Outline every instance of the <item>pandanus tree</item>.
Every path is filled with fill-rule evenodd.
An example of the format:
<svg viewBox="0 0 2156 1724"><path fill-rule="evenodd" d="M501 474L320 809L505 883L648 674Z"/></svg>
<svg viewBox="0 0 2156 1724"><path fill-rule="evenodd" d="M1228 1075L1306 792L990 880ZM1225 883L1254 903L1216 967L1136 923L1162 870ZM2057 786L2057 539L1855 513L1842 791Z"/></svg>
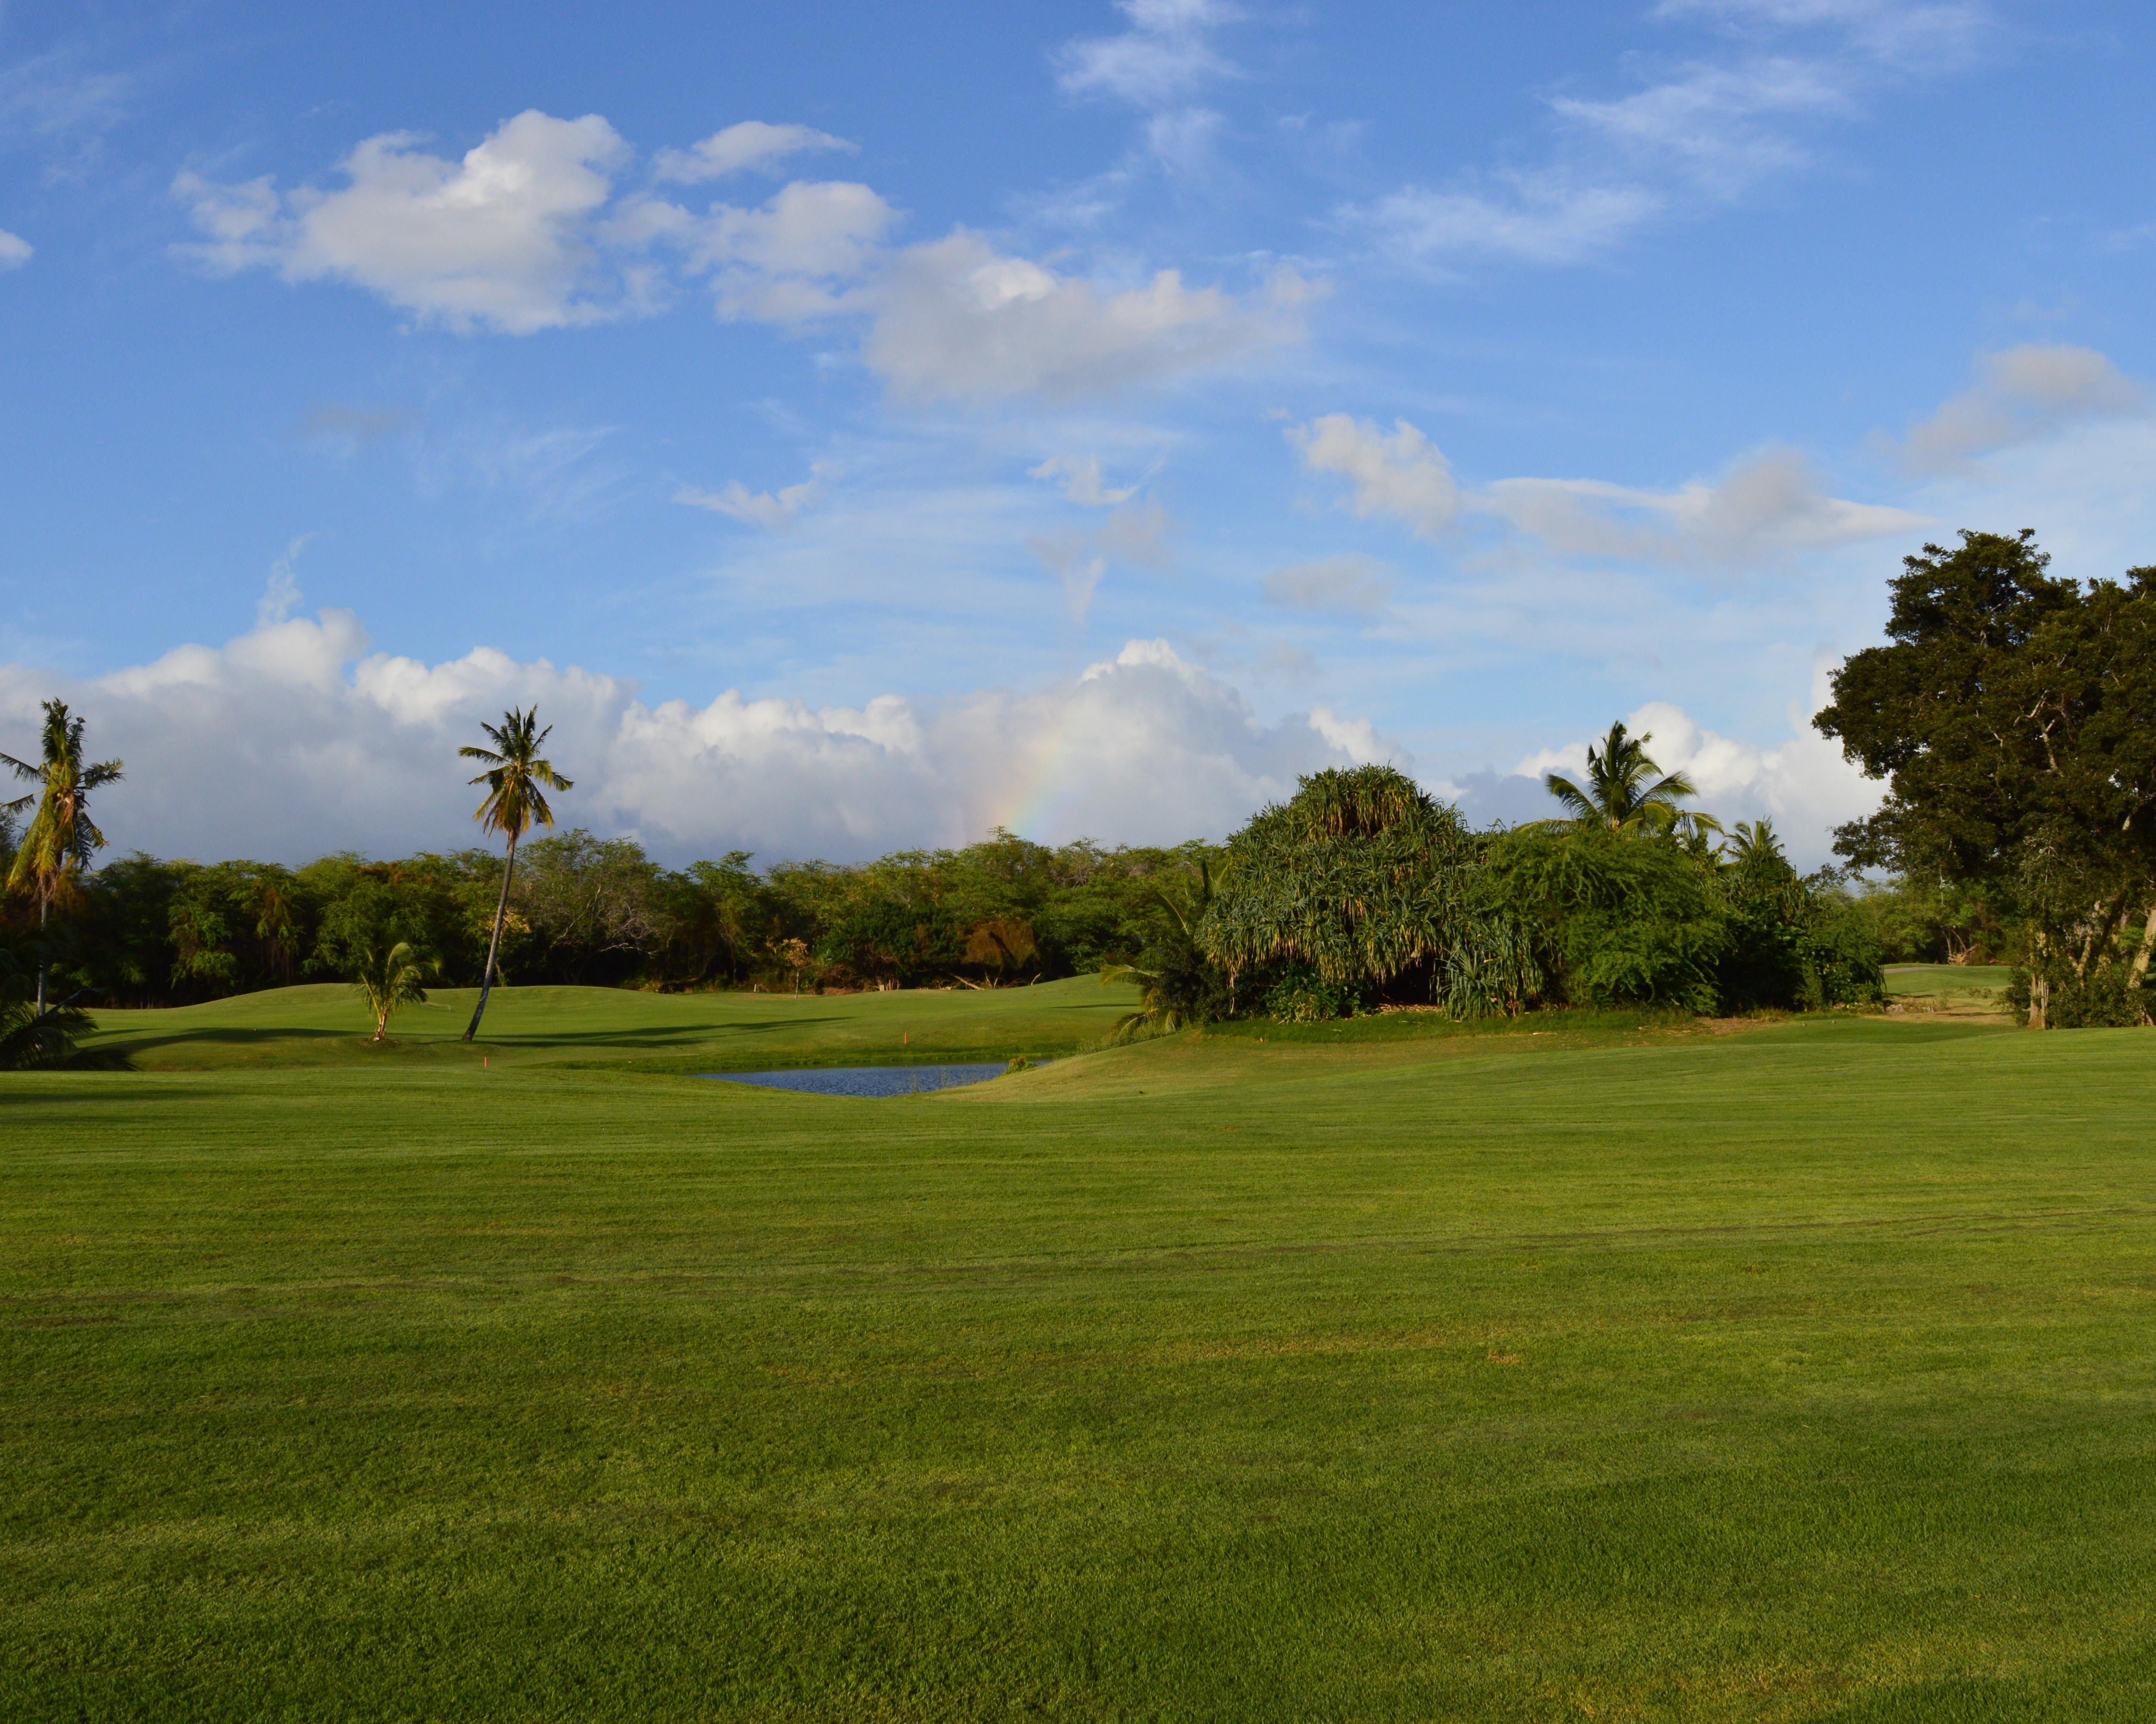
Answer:
<svg viewBox="0 0 2156 1724"><path fill-rule="evenodd" d="M10 815L36 806L17 849L6 885L10 891L29 888L37 900L40 930L46 926L53 906L106 841L88 812L90 793L122 779L123 762L116 760L91 764L85 763L85 721L58 699L45 701L40 760L35 764L0 753L0 764L39 788L5 806ZM48 963L41 956L37 975L34 1011L41 1018L47 1011Z"/></svg>
<svg viewBox="0 0 2156 1724"><path fill-rule="evenodd" d="M459 748L459 757L481 762L485 768L469 782L488 787L488 794L474 814L486 832L503 834L507 842L505 869L477 1004L463 1039L468 1042L475 1038L494 983L501 934L507 912L519 839L534 824L552 827L554 819L544 791L567 792L573 785L538 755L552 727L538 728L535 709L508 711L501 726L481 725L493 746L490 748L469 746Z"/></svg>
<svg viewBox="0 0 2156 1724"><path fill-rule="evenodd" d="M1481 902L1474 890L1488 839L1470 830L1455 808L1439 803L1395 767L1374 765L1305 776L1291 801L1265 808L1231 839L1199 935L1209 955L1233 975L1274 962L1306 967L1327 990L1353 996L1367 988L1435 1003L1458 1018L1520 1010L1538 992L1542 979L1524 931L1502 906Z"/></svg>
<svg viewBox="0 0 2156 1724"><path fill-rule="evenodd" d="M1602 824L1614 833L1668 832L1689 825L1696 834L1721 830L1711 817L1678 807L1681 799L1697 795L1696 788L1683 772L1664 773L1645 751L1652 733L1630 736L1622 721L1614 722L1599 744L1589 746L1584 786L1555 772L1545 776L1545 787L1578 822Z"/></svg>

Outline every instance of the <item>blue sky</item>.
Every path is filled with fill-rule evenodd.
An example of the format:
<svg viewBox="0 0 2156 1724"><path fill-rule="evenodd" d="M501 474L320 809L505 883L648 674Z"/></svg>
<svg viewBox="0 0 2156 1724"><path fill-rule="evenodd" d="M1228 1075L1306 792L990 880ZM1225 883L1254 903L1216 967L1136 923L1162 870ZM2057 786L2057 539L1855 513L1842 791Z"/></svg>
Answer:
<svg viewBox="0 0 2156 1724"><path fill-rule="evenodd" d="M540 701L583 821L677 857L742 844L769 857L960 841L1001 820L1044 839L1216 836L1316 765L1390 757L1486 818L1543 812L1532 772L1629 716L1727 818L1772 813L1806 859L1874 793L1804 729L1825 669L1875 636L1899 557L1958 527L2036 528L2063 572L2093 577L2156 559L2147 279L2156 248L2147 8L1999 0L1669 0L1661 4L1296 8L1135 0L1119 6L0 7L1 724L23 742L38 699L65 694L131 768L105 823L123 848L285 856L465 843L470 828L450 751L511 701Z"/></svg>

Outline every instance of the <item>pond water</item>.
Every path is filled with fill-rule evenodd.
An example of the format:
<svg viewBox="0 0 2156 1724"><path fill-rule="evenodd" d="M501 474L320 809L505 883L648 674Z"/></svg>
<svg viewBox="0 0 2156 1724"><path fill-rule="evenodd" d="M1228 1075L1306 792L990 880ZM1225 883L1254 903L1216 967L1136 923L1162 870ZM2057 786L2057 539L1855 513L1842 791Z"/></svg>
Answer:
<svg viewBox="0 0 2156 1724"><path fill-rule="evenodd" d="M1008 1069L1006 1061L956 1064L803 1069L747 1073L700 1074L715 1080L741 1082L813 1094L861 1097L883 1097L926 1092L978 1083L1003 1074Z"/></svg>

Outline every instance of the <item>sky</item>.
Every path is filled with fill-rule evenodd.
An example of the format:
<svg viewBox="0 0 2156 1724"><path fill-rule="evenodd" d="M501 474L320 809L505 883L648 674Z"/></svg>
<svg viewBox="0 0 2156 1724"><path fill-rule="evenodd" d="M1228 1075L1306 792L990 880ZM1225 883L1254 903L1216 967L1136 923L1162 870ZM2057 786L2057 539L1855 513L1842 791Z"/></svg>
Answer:
<svg viewBox="0 0 2156 1724"><path fill-rule="evenodd" d="M476 841L457 748L511 706L536 704L568 793L561 816L675 861L732 850L841 860L1012 829L1047 843L1219 838L1318 767L1390 760L1482 822L1553 813L1539 780L1621 717L1727 821L1768 818L1808 866L1879 796L1809 724L1841 658L1877 639L1901 557L1962 530L2035 531L2058 572L2095 579L2156 558L2156 433L2148 284L2156 257L2156 11L2087 0L1730 0L1268 6L1199 0L889 5L0 3L0 751L29 752L41 700L66 698L127 774L95 811L116 851L298 861L338 848L387 855Z"/></svg>

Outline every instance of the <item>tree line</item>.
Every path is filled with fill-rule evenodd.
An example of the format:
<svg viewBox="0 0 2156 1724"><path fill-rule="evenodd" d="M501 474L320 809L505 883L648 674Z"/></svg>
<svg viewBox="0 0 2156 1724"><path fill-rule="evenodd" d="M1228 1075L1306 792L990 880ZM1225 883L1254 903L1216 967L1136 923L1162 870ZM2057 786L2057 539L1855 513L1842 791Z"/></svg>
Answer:
<svg viewBox="0 0 2156 1724"><path fill-rule="evenodd" d="M685 988L994 988L1096 971L1132 979L1142 995L1127 1034L1251 1013L1303 1019L1404 1005L1471 1016L1568 1003L1635 1003L1703 1012L1818 1008L1879 998L1883 961L2009 961L2018 1003L2033 1026L2143 1023L2156 915L2156 570L2086 586L2051 577L2031 537L1964 533L1956 550L1928 545L1893 582L1887 644L1851 656L1815 723L1889 790L1878 813L1836 834L1847 867L1799 875L1767 822L1723 828L1621 723L1590 748L1584 782L1548 777L1557 813L1517 828L1479 830L1389 766L1317 772L1221 844L1043 846L1002 830L963 849L902 851L855 865L787 861L759 870L744 850L670 870L632 840L553 829L552 794L574 788L546 757L536 713L513 710L460 755L480 764L480 826L504 844L382 861L344 853L303 865L159 859L140 853L94 867L105 839L89 815L90 794L121 779L123 762L88 761L82 718L48 702L38 759L0 758L34 789L0 813L8 900L0 949L0 1060L15 1064L59 1053L85 1005L172 1005L311 979L352 981L377 1008L377 1022L429 982L479 988L472 1036L495 981Z"/></svg>

